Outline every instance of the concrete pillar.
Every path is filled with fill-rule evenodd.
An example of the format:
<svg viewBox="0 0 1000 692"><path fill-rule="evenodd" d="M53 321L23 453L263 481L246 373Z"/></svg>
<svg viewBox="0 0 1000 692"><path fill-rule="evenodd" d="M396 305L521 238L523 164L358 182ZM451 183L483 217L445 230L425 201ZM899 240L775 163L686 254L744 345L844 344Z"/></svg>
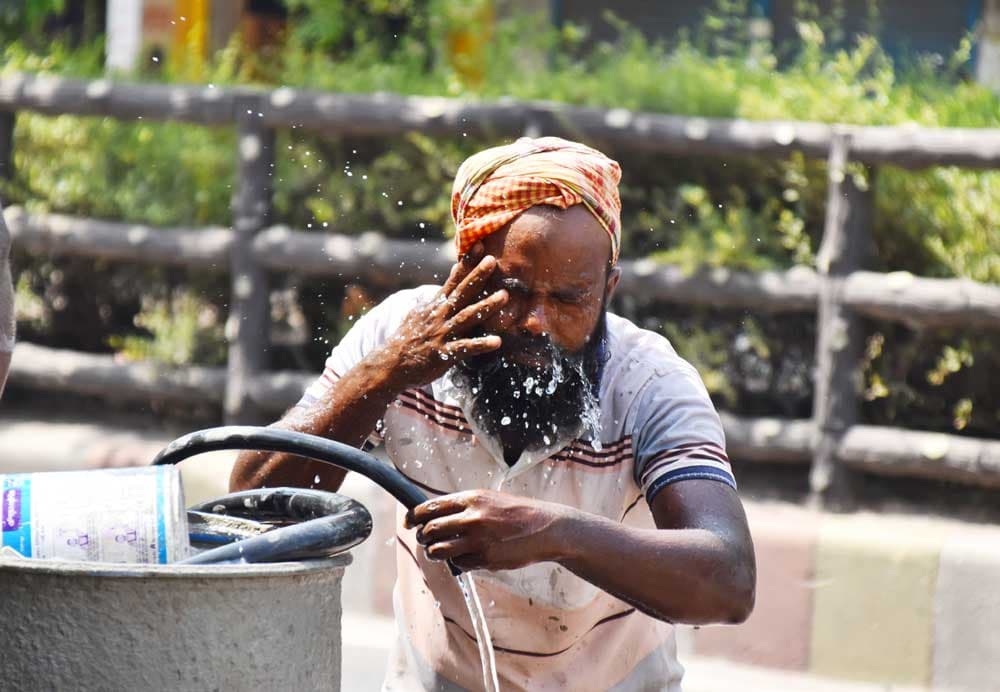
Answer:
<svg viewBox="0 0 1000 692"><path fill-rule="evenodd" d="M1000 0L983 0L983 12L981 21L978 31L976 77L978 81L995 92L1000 94Z"/></svg>
<svg viewBox="0 0 1000 692"><path fill-rule="evenodd" d="M142 45L142 28L143 6L142 0L108 0L106 26L106 70L132 72L138 64Z"/></svg>
<svg viewBox="0 0 1000 692"><path fill-rule="evenodd" d="M244 9L244 0L215 0L210 6L209 29L209 49L212 53L225 47L233 34L238 30L240 22Z"/></svg>

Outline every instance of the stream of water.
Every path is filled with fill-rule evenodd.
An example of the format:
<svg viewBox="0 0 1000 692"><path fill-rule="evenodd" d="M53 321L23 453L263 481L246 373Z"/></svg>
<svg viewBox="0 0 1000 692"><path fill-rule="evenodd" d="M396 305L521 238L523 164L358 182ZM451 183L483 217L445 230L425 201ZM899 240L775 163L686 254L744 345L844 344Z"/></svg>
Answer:
<svg viewBox="0 0 1000 692"><path fill-rule="evenodd" d="M488 692L499 692L499 685L492 642L483 610L473 579L469 572L463 572L457 579L469 612L477 642L483 670L484 689Z"/></svg>

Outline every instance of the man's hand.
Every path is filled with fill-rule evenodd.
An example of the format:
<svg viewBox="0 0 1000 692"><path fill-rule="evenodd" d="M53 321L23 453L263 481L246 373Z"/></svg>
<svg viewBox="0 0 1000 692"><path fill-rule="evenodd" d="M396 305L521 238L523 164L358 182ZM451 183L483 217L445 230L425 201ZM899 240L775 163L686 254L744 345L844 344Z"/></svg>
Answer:
<svg viewBox="0 0 1000 692"><path fill-rule="evenodd" d="M359 446L398 395L407 388L423 385L439 377L458 360L499 348L502 340L496 335L470 335L470 331L507 303L507 292L502 290L485 297L484 288L497 265L495 257L485 257L481 243L454 266L448 279L434 300L411 311L395 335L380 348L370 352L339 379L326 395L307 407L295 407L273 426L278 428L327 437L352 446ZM342 470L287 453L248 450L240 453L229 483L233 491L269 486L319 487L336 491L345 476Z"/></svg>
<svg viewBox="0 0 1000 692"><path fill-rule="evenodd" d="M564 544L558 537L560 520L575 511L569 507L490 490L474 490L447 495L422 503L408 513L405 522L408 528L420 527L416 538L425 548L428 557L434 560L450 560L461 569L513 570L540 561L554 561L560 558Z"/></svg>
<svg viewBox="0 0 1000 692"><path fill-rule="evenodd" d="M380 362L393 374L392 378L400 390L426 384L441 376L458 360L495 350L501 346L499 335L468 337L469 331L487 319L508 301L508 293L502 289L487 296L484 287L498 264L493 256L484 256L481 243L455 264L447 281L433 300L412 310L393 337L389 339L379 355Z"/></svg>
<svg viewBox="0 0 1000 692"><path fill-rule="evenodd" d="M669 485L654 496L651 507L658 529L635 528L567 506L488 490L468 491L442 496L418 505L406 515L407 528L419 527L417 538L432 560L450 560L462 569L511 570L544 561L557 562L580 577L658 619L694 624L744 621L753 607L756 576L753 548L743 511L735 489L713 480L695 479Z"/></svg>

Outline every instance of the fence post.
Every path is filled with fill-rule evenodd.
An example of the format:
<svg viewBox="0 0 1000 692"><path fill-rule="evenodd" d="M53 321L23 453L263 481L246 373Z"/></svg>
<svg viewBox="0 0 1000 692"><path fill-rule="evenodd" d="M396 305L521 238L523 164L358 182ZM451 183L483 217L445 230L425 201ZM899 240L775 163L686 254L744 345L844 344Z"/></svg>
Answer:
<svg viewBox="0 0 1000 692"><path fill-rule="evenodd" d="M860 184L848 170L850 134L836 131L832 140L828 161L828 197L823 237L817 257L817 267L820 278L817 324L816 360L813 415L815 434L810 483L813 504L848 505L852 499L853 480L848 469L837 463L836 454L839 441L844 432L858 421L863 332L860 318L842 303L841 294L846 276L862 267L869 248L871 223L873 218L873 170L866 170L867 183Z"/></svg>
<svg viewBox="0 0 1000 692"><path fill-rule="evenodd" d="M250 395L250 383L253 377L266 369L269 348L270 320L269 278L267 272L255 259L252 253L253 238L269 223L272 207L272 181L274 158L275 132L261 123L259 117L259 95L244 95L236 97L237 151L236 188L232 197L233 237L230 258L231 285L230 310L226 326L226 335L228 343L228 367L224 405L224 415L226 423L261 423L266 421L265 412L254 403Z"/></svg>
<svg viewBox="0 0 1000 692"><path fill-rule="evenodd" d="M0 111L0 179L10 179L13 175L13 159L14 129L16 113L7 111Z"/></svg>

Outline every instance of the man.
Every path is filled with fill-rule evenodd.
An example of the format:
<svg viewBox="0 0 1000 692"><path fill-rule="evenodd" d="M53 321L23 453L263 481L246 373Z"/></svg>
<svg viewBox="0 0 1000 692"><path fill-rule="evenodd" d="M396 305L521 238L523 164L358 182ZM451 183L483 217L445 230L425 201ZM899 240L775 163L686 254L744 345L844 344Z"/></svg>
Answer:
<svg viewBox="0 0 1000 692"><path fill-rule="evenodd" d="M11 274L9 264L9 256L11 245L11 238L2 213L2 205L0 205L0 398L3 393L11 360L14 343L15 327L15 318Z"/></svg>
<svg viewBox="0 0 1000 692"><path fill-rule="evenodd" d="M672 623L740 622L752 611L755 583L753 548L724 447L720 421L697 374L662 338L604 310L619 280L620 213L618 164L591 148L556 138L524 139L471 156L456 174L452 202L459 259L443 287L427 286L396 293L363 317L331 353L322 376L277 426L360 445L374 429L392 463L434 498L398 518L395 609L400 634L384 690L479 690L483 683L473 631L458 588L443 559L474 573L491 632L502 689L678 690L682 669L676 661ZM314 484L336 489L344 476L334 468L279 453L245 452L234 467L232 488Z"/></svg>

